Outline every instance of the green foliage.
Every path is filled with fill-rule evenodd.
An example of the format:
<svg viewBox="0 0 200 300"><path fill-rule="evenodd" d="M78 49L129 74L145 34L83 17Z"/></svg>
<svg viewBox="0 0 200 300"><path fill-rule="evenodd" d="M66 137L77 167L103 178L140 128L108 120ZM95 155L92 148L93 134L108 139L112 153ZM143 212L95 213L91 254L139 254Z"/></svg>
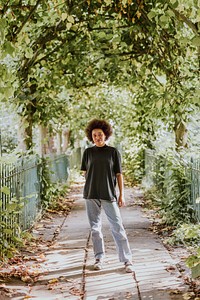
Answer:
<svg viewBox="0 0 200 300"><path fill-rule="evenodd" d="M200 225L198 224L193 224L183 223L176 229L174 230L172 235L171 237L167 239L167 243L172 244L176 244L174 245L181 244L187 246L192 246L194 247L199 245L200 243Z"/></svg>
<svg viewBox="0 0 200 300"><path fill-rule="evenodd" d="M134 136L136 129L143 140L151 139L150 144L154 139L158 124L155 120L156 117L169 124L172 131L177 115L182 120L186 121L189 113L198 103L198 54L199 36L198 32L199 12L197 2L192 0L185 3L181 0L164 2L160 0L155 2L149 1L139 3L128 1L81 1L66 2L52 0L47 2L42 0L34 4L29 1L19 3L3 1L0 10L1 18L0 35L1 39L0 48L0 67L1 79L0 100L14 103L19 114L26 122L30 128L41 123L46 125L50 122L57 126L66 125L73 128L74 123L73 119L83 119L78 123L85 123L94 105L89 105L84 93L89 91L91 102L96 102L96 111L100 110L100 115L110 118L110 107L105 107L106 101L97 101L105 98L106 94L97 97L93 87L113 85L127 88L134 93L134 98L128 109L117 112L121 124L126 119ZM31 130L27 130L27 134L31 135Z"/></svg>
<svg viewBox="0 0 200 300"><path fill-rule="evenodd" d="M153 209L158 211L158 215L159 214L160 208L160 202L159 191L156 186L152 186L151 188L145 189L144 190L144 204L145 208L149 209Z"/></svg>
<svg viewBox="0 0 200 300"><path fill-rule="evenodd" d="M0 260L11 257L23 243L22 233L19 224L20 213L23 207L24 200L21 196L18 200L15 196L11 196L11 187L6 185L4 180L1 180L0 185L0 192L1 196L0 201ZM6 157L0 157L0 163L3 163L4 165L9 164L16 161L16 157L12 156ZM4 173L1 167L2 172L1 177Z"/></svg>
<svg viewBox="0 0 200 300"><path fill-rule="evenodd" d="M53 185L50 180L50 176L49 171L48 164L47 160L43 157L41 157L40 160L40 164L39 173L41 188L41 194L42 204L45 209L47 207L50 200L49 198L51 194L51 189L53 189Z"/></svg>
<svg viewBox="0 0 200 300"><path fill-rule="evenodd" d="M0 260L4 260L3 259L12 257L15 252L17 251L18 247L23 245L23 238L21 230L19 224L19 219L21 210L23 206L23 199L20 199L12 198L9 202L5 204L5 201L1 200L0 203L1 210L0 211L0 215L1 219L0 224ZM2 187L1 190L1 195L6 195L10 193L10 189L6 187ZM5 210L5 206L6 204L6 208ZM1 208L4 207L4 209Z"/></svg>
<svg viewBox="0 0 200 300"><path fill-rule="evenodd" d="M127 183L132 184L130 185L140 183L144 174L144 149L138 145L136 145L136 144L131 147L123 151L123 161L124 171L123 171L125 176L126 182Z"/></svg>
<svg viewBox="0 0 200 300"><path fill-rule="evenodd" d="M189 255L189 256L186 260L186 265L190 268L192 273L192 277L195 278L200 277L200 247L199 249L200 241L200 224L189 224L185 223L178 226L178 228L174 230L171 236L164 241L167 243L173 245L183 245L190 249L190 252L193 247L193 254Z"/></svg>
<svg viewBox="0 0 200 300"><path fill-rule="evenodd" d="M1 111L0 118L0 142L1 152L4 153L10 153L16 148L17 144L17 126L18 124L16 116L17 114L13 111L13 107L10 107L10 105L3 103L0 102L0 113Z"/></svg>
<svg viewBox="0 0 200 300"><path fill-rule="evenodd" d="M67 193L69 188L68 185L58 183L52 184L49 185L47 190L46 191L45 199L48 199L48 202L47 200L43 202L44 206L44 208L52 209L56 209L54 208L57 207L56 201L57 202L59 198L59 197L63 197L66 196Z"/></svg>
<svg viewBox="0 0 200 300"><path fill-rule="evenodd" d="M68 213L70 209L71 203L72 202L67 201L67 195L69 191L69 185L63 184L54 184L49 190L48 188L49 202L47 207L47 211L50 211L59 213L61 212Z"/></svg>
<svg viewBox="0 0 200 300"><path fill-rule="evenodd" d="M197 221L196 220L193 207L190 202L190 175L187 173L189 169L189 165L186 161L182 156L182 154L178 154L174 151L169 150L163 154L154 153L156 157L154 169L155 170L152 174L156 179L154 182L158 189L158 193L160 210L163 220L166 224L175 225L180 224L186 222L188 223Z"/></svg>
<svg viewBox="0 0 200 300"><path fill-rule="evenodd" d="M19 177L19 175L17 179L15 176L11 182L9 180L6 186L5 181L5 177L2 178L0 184L0 191L1 195L0 206L0 260L6 259L12 257L15 252L23 245L24 239L24 231L22 231L22 220L21 215L23 211L23 205L26 205L26 199L32 198L34 194L23 197L20 197L20 190L15 189L15 184L22 185L21 179L22 181L23 176ZM43 158L38 161L34 156L34 161L38 162L34 166L38 171L38 180L41 186L39 187L38 192L41 192L40 196L42 201L43 210L47 209L52 203L56 204L56 200L64 196L68 190L65 185L57 184L51 184L50 177L48 165L48 159ZM3 171L2 172L3 175L8 174L8 172L12 171L10 164L17 161L18 156L4 156L0 158L0 162L2 163L1 169L4 170L2 166L8 164L8 169L7 173ZM22 167L26 167L25 162ZM65 202L62 207L65 208ZM9 178L12 176L7 176ZM23 160L26 162L26 159ZM27 166L30 167L30 164ZM31 178L28 179L31 181ZM67 211L67 208L64 209Z"/></svg>
<svg viewBox="0 0 200 300"><path fill-rule="evenodd" d="M187 260L186 261L187 266L190 268L191 268L192 273L192 277L195 278L196 278L200 277L200 248L197 248L195 252L197 253L194 254L189 256Z"/></svg>
<svg viewBox="0 0 200 300"><path fill-rule="evenodd" d="M189 166L182 156L176 153L172 152L165 156L165 168L164 172L165 176L163 184L164 197L161 197L162 200L161 207L164 212L164 217L165 221L169 224L175 224L184 222L188 222L195 221L194 210L190 202L190 178L187 173Z"/></svg>
<svg viewBox="0 0 200 300"><path fill-rule="evenodd" d="M191 253L191 249L193 249L193 254L189 255L189 256L186 260L186 264L191 270L193 279L194 278L196 278L200 276L200 247L199 249L200 241L200 225L198 224L191 224L183 223L185 224L181 224L178 228L174 230L170 238L165 239L165 242L171 245L184 245Z"/></svg>
<svg viewBox="0 0 200 300"><path fill-rule="evenodd" d="M15 150L17 146L16 133L11 130L7 130L9 129L2 131L1 142L1 147L2 153L8 153L6 154L13 152L13 150Z"/></svg>
<svg viewBox="0 0 200 300"><path fill-rule="evenodd" d="M39 168L40 174L39 173L41 186L41 191L40 195L42 200L42 208L45 212L46 209L55 209L56 205L56 201L60 198L61 198L65 197L68 191L70 185L61 183L60 182L52 183L50 177L49 163L49 159L48 157L44 158L45 157L41 158L40 159L40 165L41 167Z"/></svg>
<svg viewBox="0 0 200 300"><path fill-rule="evenodd" d="M41 191L41 196L43 208L44 210L48 208L53 198L63 194L64 190L64 188L58 183L52 183L50 179L50 173L48 165L49 161L48 157L46 158L42 157L44 158L40 158L40 162L41 168L39 168L40 172L39 177L40 175Z"/></svg>

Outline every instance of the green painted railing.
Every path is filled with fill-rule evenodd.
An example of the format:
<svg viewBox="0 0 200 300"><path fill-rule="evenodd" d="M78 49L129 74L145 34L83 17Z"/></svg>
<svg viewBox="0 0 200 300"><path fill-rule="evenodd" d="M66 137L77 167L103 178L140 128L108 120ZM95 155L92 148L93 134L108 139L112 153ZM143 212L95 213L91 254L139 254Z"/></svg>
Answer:
<svg viewBox="0 0 200 300"><path fill-rule="evenodd" d="M200 159L195 159L191 158L191 201L195 210L199 221L200 221Z"/></svg>
<svg viewBox="0 0 200 300"><path fill-rule="evenodd" d="M50 177L50 179L52 183L61 182L67 182L70 170L69 162L71 159L70 157L64 154L61 155L51 156L47 158L47 165L49 169Z"/></svg>
<svg viewBox="0 0 200 300"><path fill-rule="evenodd" d="M20 159L15 163L0 163L0 191L1 195L0 206L0 221L4 223L4 226L12 230L12 224L17 223L22 230L29 228L40 215L42 208L42 201L41 197L42 189L42 178L43 164L41 160L38 156L28 156ZM69 174L69 158L65 155L46 157L46 164L49 174L50 181L53 183L60 182L67 182ZM16 203L21 203L20 213L18 213L13 209L16 209ZM2 238L2 231L0 234L0 238Z"/></svg>

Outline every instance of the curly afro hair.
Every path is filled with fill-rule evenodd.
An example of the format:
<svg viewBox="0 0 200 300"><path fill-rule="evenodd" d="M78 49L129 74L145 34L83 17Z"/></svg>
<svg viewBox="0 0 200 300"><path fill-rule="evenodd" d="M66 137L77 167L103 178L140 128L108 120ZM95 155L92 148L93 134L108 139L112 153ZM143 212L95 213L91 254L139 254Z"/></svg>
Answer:
<svg viewBox="0 0 200 300"><path fill-rule="evenodd" d="M92 119L88 124L88 125L85 130L86 136L87 137L89 141L93 142L92 135L92 131L95 129L101 129L104 133L106 137L106 140L111 136L113 131L111 126L107 121L99 119Z"/></svg>

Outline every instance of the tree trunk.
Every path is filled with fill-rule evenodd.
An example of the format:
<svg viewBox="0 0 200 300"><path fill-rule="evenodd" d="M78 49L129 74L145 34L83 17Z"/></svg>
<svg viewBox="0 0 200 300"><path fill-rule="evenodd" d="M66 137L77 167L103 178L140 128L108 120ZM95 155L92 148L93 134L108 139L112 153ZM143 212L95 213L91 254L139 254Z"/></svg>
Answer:
<svg viewBox="0 0 200 300"><path fill-rule="evenodd" d="M55 136L53 134L49 133L48 133L48 153L55 153L56 152L55 145L55 140L54 142Z"/></svg>
<svg viewBox="0 0 200 300"><path fill-rule="evenodd" d="M61 131L57 132L57 136L56 134L57 138L57 154L61 154L62 152L62 132Z"/></svg>
<svg viewBox="0 0 200 300"><path fill-rule="evenodd" d="M187 148L188 146L187 142L188 138L188 131L186 127L184 122L183 121L179 121L178 123L177 121L174 128L175 136L176 150L178 151L182 148Z"/></svg>
<svg viewBox="0 0 200 300"><path fill-rule="evenodd" d="M39 154L42 158L46 153L47 155L48 150L47 137L47 128L45 127L41 124L40 126L39 124Z"/></svg>
<svg viewBox="0 0 200 300"><path fill-rule="evenodd" d="M55 153L54 137L49 131L47 127L43 125L40 125L39 128L39 152L40 156L43 156L50 153Z"/></svg>
<svg viewBox="0 0 200 300"><path fill-rule="evenodd" d="M70 130L67 128L63 130L62 135L62 153L65 153L67 150L69 142L70 134Z"/></svg>
<svg viewBox="0 0 200 300"><path fill-rule="evenodd" d="M32 117L31 115L27 117L28 125L25 129L26 139L25 137L25 142L28 150L31 150L33 146L33 126Z"/></svg>
<svg viewBox="0 0 200 300"><path fill-rule="evenodd" d="M32 118L27 118L29 117L23 118L25 117L20 117L18 131L18 149L25 152L26 151L31 149L33 144L32 139Z"/></svg>

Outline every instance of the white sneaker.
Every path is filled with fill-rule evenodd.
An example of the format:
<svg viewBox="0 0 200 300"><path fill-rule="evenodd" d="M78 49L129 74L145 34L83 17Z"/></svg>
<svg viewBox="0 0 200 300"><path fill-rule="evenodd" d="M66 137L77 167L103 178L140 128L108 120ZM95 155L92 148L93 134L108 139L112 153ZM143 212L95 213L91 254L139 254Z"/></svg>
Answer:
<svg viewBox="0 0 200 300"><path fill-rule="evenodd" d="M133 273L134 271L133 266L131 262L127 262L123 265L125 265L125 269L126 273Z"/></svg>
<svg viewBox="0 0 200 300"><path fill-rule="evenodd" d="M94 270L101 270L102 268L102 260L98 259L96 259L94 266Z"/></svg>

